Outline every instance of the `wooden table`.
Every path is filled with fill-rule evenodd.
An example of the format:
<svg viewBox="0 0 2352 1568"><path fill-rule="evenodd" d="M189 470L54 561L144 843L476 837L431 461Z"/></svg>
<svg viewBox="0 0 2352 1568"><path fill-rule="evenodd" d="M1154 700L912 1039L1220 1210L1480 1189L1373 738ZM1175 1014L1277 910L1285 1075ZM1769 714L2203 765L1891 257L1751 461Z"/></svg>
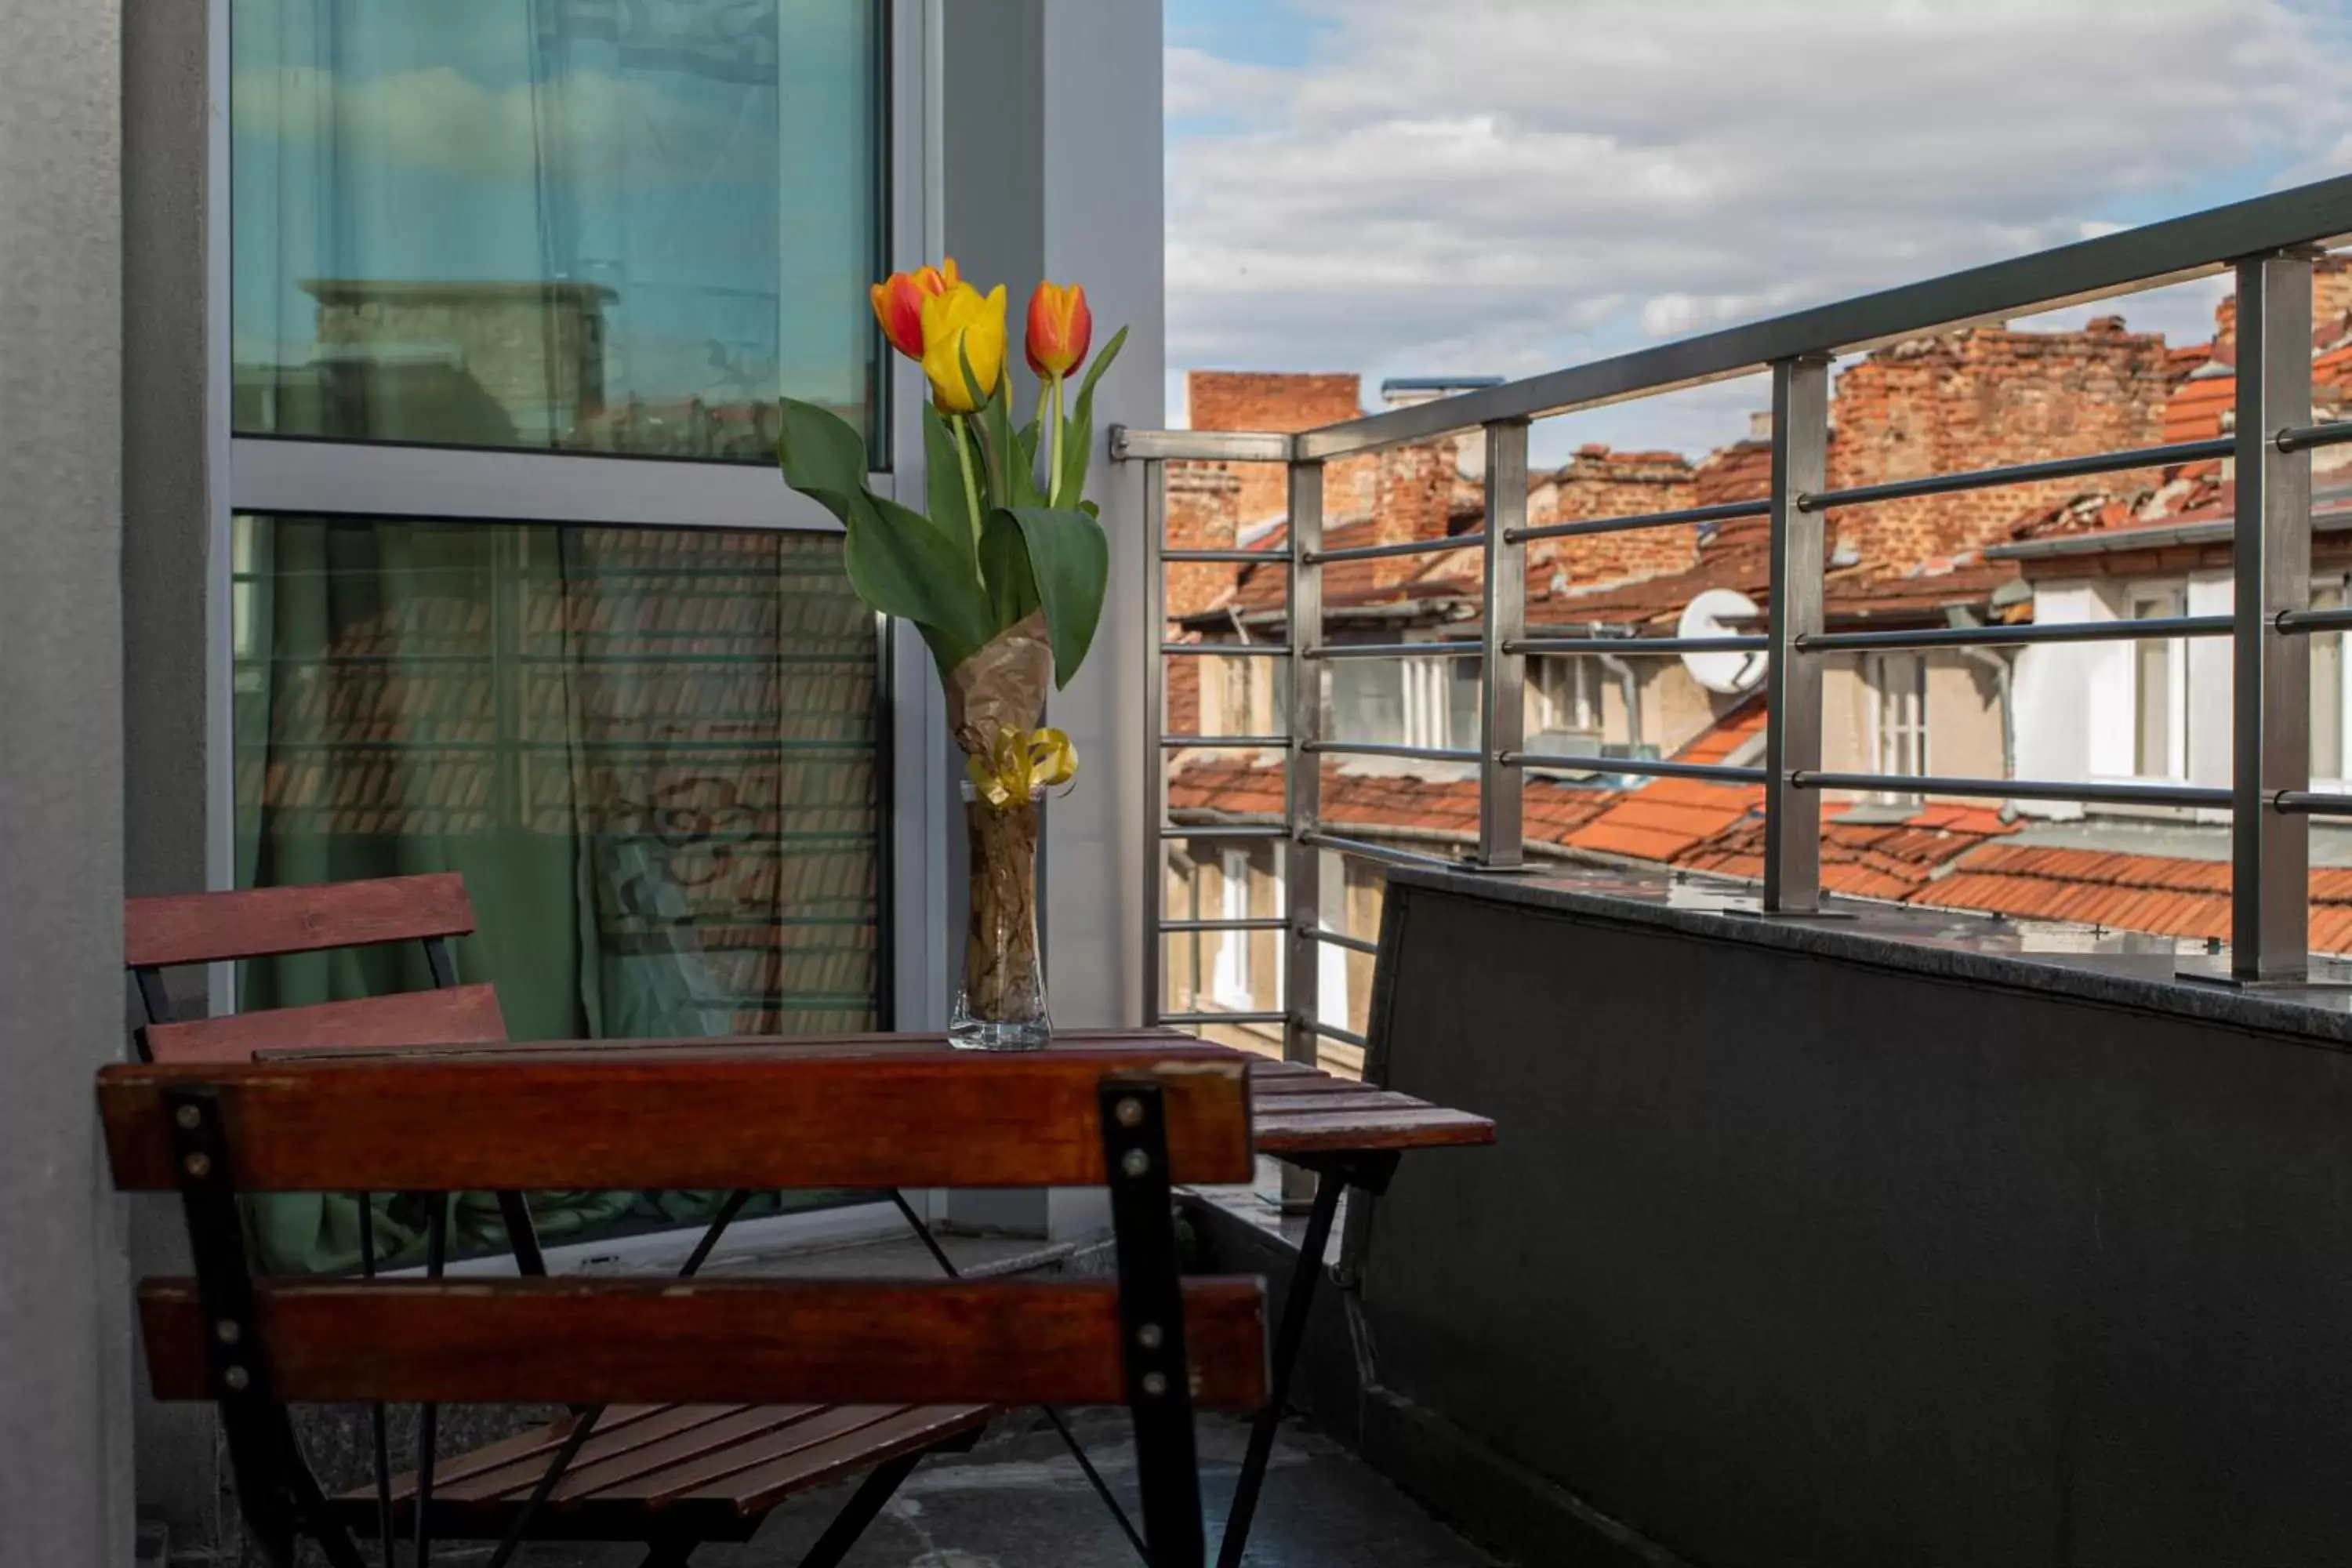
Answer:
<svg viewBox="0 0 2352 1568"><path fill-rule="evenodd" d="M1309 1065L1284 1062L1234 1050L1250 1058L1254 1137L1258 1152L1316 1172L1319 1179L1272 1349L1270 1397L1255 1419L1220 1550L1218 1568L1238 1568L1285 1406L1341 1194L1349 1186L1375 1196L1386 1191L1405 1152L1484 1145L1496 1139L1491 1119L1337 1077ZM947 1042L940 1034L893 1033L798 1038L742 1037L497 1043L388 1051L384 1054L547 1057L778 1056L939 1049ZM1177 1029L1057 1031L1055 1046L1148 1049L1174 1041L1196 1047L1203 1042ZM1049 1412L1070 1450L1139 1551L1141 1540L1058 1413ZM926 1225L899 1194L892 1194L906 1218L947 1273L957 1272ZM262 1057L299 1057L302 1051L264 1051Z"/></svg>

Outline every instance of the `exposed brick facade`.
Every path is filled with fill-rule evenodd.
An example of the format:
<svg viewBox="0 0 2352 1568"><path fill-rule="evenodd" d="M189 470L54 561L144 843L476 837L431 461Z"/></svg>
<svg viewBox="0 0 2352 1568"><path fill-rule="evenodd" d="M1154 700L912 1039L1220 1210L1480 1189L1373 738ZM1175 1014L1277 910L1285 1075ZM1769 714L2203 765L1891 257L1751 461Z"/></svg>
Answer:
<svg viewBox="0 0 2352 1568"><path fill-rule="evenodd" d="M2127 331L2119 319L2109 316L2075 333L1971 329L1905 342L1875 352L1836 379L1828 482L1839 488L2157 444L2162 439L2169 376L2162 335ZM1842 508L1830 519L1839 546L1874 566L1897 571L2004 538L2020 515L2080 490L2078 479Z"/></svg>
<svg viewBox="0 0 2352 1568"><path fill-rule="evenodd" d="M1696 504L1694 469L1681 454L1666 451L1613 452L1604 445L1586 445L1560 469L1537 481L1528 499L1530 525L1684 510ZM1686 526L1537 542L1529 547L1528 569L1530 584L1548 584L1555 593L1598 587L1626 580L1684 572L1697 563L1696 527Z"/></svg>
<svg viewBox="0 0 2352 1568"><path fill-rule="evenodd" d="M1187 374L1187 402L1192 429L1294 433L1360 416L1360 378L1355 374L1252 373L1195 370ZM1280 465L1254 463L1233 466L1241 484L1236 502L1238 518L1246 525L1282 514L1286 509L1286 477ZM1327 498L1327 509L1337 503Z"/></svg>

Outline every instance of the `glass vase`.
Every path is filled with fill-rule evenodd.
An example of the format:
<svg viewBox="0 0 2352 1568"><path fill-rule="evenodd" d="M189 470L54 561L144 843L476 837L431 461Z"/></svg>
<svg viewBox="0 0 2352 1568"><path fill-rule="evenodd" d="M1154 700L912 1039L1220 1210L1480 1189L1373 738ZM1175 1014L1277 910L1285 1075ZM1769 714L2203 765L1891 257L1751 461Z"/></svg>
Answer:
<svg viewBox="0 0 2352 1568"><path fill-rule="evenodd" d="M1023 1050L1044 1047L1051 1037L1037 923L1035 868L1041 795L999 806L981 798L968 783L963 788L970 852L969 921L963 978L950 1015L950 1044L967 1049Z"/></svg>

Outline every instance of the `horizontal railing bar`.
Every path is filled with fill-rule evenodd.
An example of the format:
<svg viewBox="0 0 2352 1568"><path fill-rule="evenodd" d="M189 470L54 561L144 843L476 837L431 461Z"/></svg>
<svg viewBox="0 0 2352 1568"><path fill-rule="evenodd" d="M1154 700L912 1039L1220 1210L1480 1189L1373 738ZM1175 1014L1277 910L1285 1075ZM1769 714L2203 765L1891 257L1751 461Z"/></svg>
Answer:
<svg viewBox="0 0 2352 1568"><path fill-rule="evenodd" d="M1761 635L1702 637L1531 637L1506 643L1506 652L1519 654L1612 654L1661 655L1709 652L1761 651L1769 647L1769 638Z"/></svg>
<svg viewBox="0 0 2352 1568"><path fill-rule="evenodd" d="M1477 643L1460 641L1380 644L1325 644L1311 650L1307 657L1316 660L1358 658L1476 658L1483 651Z"/></svg>
<svg viewBox="0 0 2352 1568"><path fill-rule="evenodd" d="M1292 650L1287 645L1252 643L1162 643L1160 649L1162 656L1205 656L1287 658Z"/></svg>
<svg viewBox="0 0 2352 1568"><path fill-rule="evenodd" d="M1306 846L1406 866L1460 870L1460 863L1442 857L1397 848L1390 846L1316 830L1309 830L1299 835L1299 842Z"/></svg>
<svg viewBox="0 0 2352 1568"><path fill-rule="evenodd" d="M1801 510L1821 510L1832 507L1862 504L2183 463L2231 456L2235 449L2232 438L2221 437L2100 454L1957 472L1807 494L1797 499Z"/></svg>
<svg viewBox="0 0 2352 1568"><path fill-rule="evenodd" d="M1761 784L1766 777L1763 768L1717 763L1698 763L1660 759L1615 758L1597 755L1505 752L1500 760L1509 766L1691 779L1728 784Z"/></svg>
<svg viewBox="0 0 2352 1568"><path fill-rule="evenodd" d="M2273 439L2279 450L2288 452L2352 441L2352 420L2340 420L2314 426L2294 427L2281 431Z"/></svg>
<svg viewBox="0 0 2352 1568"><path fill-rule="evenodd" d="M1109 456L1118 460L1204 460L1285 462L1292 455L1293 437L1278 433L1148 429L1114 425L1109 431Z"/></svg>
<svg viewBox="0 0 2352 1568"><path fill-rule="evenodd" d="M1156 928L1163 933L1237 932L1265 931L1286 931L1289 929L1288 919L1281 917L1160 921Z"/></svg>
<svg viewBox="0 0 2352 1568"><path fill-rule="evenodd" d="M2352 175L2341 175L2234 204L1487 388L1336 424L1292 437L1294 458L1321 460L1442 437L1496 422L1539 418L1747 374L1774 362L1808 354L1851 353L1974 323L1997 321L2221 272L2235 258L2311 243L2336 245L2352 230Z"/></svg>
<svg viewBox="0 0 2352 1568"><path fill-rule="evenodd" d="M1289 735L1198 735L1161 734L1159 746L1163 750L1208 749L1287 749L1291 743Z"/></svg>
<svg viewBox="0 0 2352 1568"><path fill-rule="evenodd" d="M2305 635L2352 627L2352 608L2286 611L2277 617L2275 624L2281 633Z"/></svg>
<svg viewBox="0 0 2352 1568"><path fill-rule="evenodd" d="M1607 533L1683 524L1715 522L1769 515L1769 500L1761 500L1720 503L1677 510L1611 518L1591 519L1506 530L1505 538L1509 542Z"/></svg>
<svg viewBox="0 0 2352 1568"><path fill-rule="evenodd" d="M1279 1011L1228 1012L1209 1012L1160 1013L1154 1021L1162 1026L1270 1025L1288 1023L1289 1014Z"/></svg>
<svg viewBox="0 0 2352 1568"><path fill-rule="evenodd" d="M1339 1026L1318 1021L1309 1021L1308 1026L1316 1035L1360 1048L1369 1048L1369 1039L1364 1036Z"/></svg>
<svg viewBox="0 0 2352 1568"><path fill-rule="evenodd" d="M2225 616L2156 617L2100 622L2080 622L1811 634L1798 638L1799 648L1810 652L1857 649L2016 645L2231 636L2233 619Z"/></svg>
<svg viewBox="0 0 2352 1568"><path fill-rule="evenodd" d="M1305 557L1309 563L1321 564L1379 559L1483 548L1487 537L1482 532L1398 542L1311 552Z"/></svg>
<svg viewBox="0 0 2352 1568"><path fill-rule="evenodd" d="M1364 954L1377 956L1379 950L1377 942L1357 938L1335 931L1318 928L1309 933L1315 941Z"/></svg>
<svg viewBox="0 0 2352 1568"><path fill-rule="evenodd" d="M1794 787L1938 795L1978 796L2094 804L2224 807L2231 805L2231 792L2227 788L2164 784L2073 783L2048 781L1800 771L1790 775Z"/></svg>
<svg viewBox="0 0 2352 1568"><path fill-rule="evenodd" d="M1164 549L1160 556L1163 563L1270 563L1286 566L1292 563L1293 554L1287 550L1262 550L1241 548Z"/></svg>
<svg viewBox="0 0 2352 1568"><path fill-rule="evenodd" d="M2315 816L2352 816L2352 795L2326 792L2302 791L2279 791L2272 801L2274 809L2289 813Z"/></svg>
<svg viewBox="0 0 2352 1568"><path fill-rule="evenodd" d="M1475 750L1339 741L1308 742L1306 749L1308 752L1321 754L1377 756L1435 762L1476 763L1481 754Z"/></svg>
<svg viewBox="0 0 2352 1568"><path fill-rule="evenodd" d="M1168 825L1158 828L1158 836L1164 840L1257 840L1287 837L1288 829L1286 824L1272 823L1262 826L1254 824Z"/></svg>

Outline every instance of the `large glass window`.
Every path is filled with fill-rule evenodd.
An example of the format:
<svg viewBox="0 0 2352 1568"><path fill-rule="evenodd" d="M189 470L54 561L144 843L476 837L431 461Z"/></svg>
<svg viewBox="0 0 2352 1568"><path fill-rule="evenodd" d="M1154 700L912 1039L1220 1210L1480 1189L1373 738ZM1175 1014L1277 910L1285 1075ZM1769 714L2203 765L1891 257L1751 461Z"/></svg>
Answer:
<svg viewBox="0 0 2352 1568"><path fill-rule="evenodd" d="M865 289L883 269L883 32L877 0L232 0L234 426L240 434L772 461L774 398L782 392L832 405L866 430L879 431L883 376Z"/></svg>
<svg viewBox="0 0 2352 1568"><path fill-rule="evenodd" d="M510 1035L521 1038L826 1033L871 1029L886 1022L877 624L847 587L838 535L240 515L232 534L237 883L260 887L448 869L464 874L480 930L457 945L460 979L494 983ZM243 1005L284 1005L429 985L419 954L407 945L249 964ZM538 1199L546 1239L694 1218L708 1203L700 1194L602 1194ZM272 1205L264 1242L278 1262L341 1267L355 1242L346 1199ZM493 1244L495 1216L485 1201L467 1211Z"/></svg>

